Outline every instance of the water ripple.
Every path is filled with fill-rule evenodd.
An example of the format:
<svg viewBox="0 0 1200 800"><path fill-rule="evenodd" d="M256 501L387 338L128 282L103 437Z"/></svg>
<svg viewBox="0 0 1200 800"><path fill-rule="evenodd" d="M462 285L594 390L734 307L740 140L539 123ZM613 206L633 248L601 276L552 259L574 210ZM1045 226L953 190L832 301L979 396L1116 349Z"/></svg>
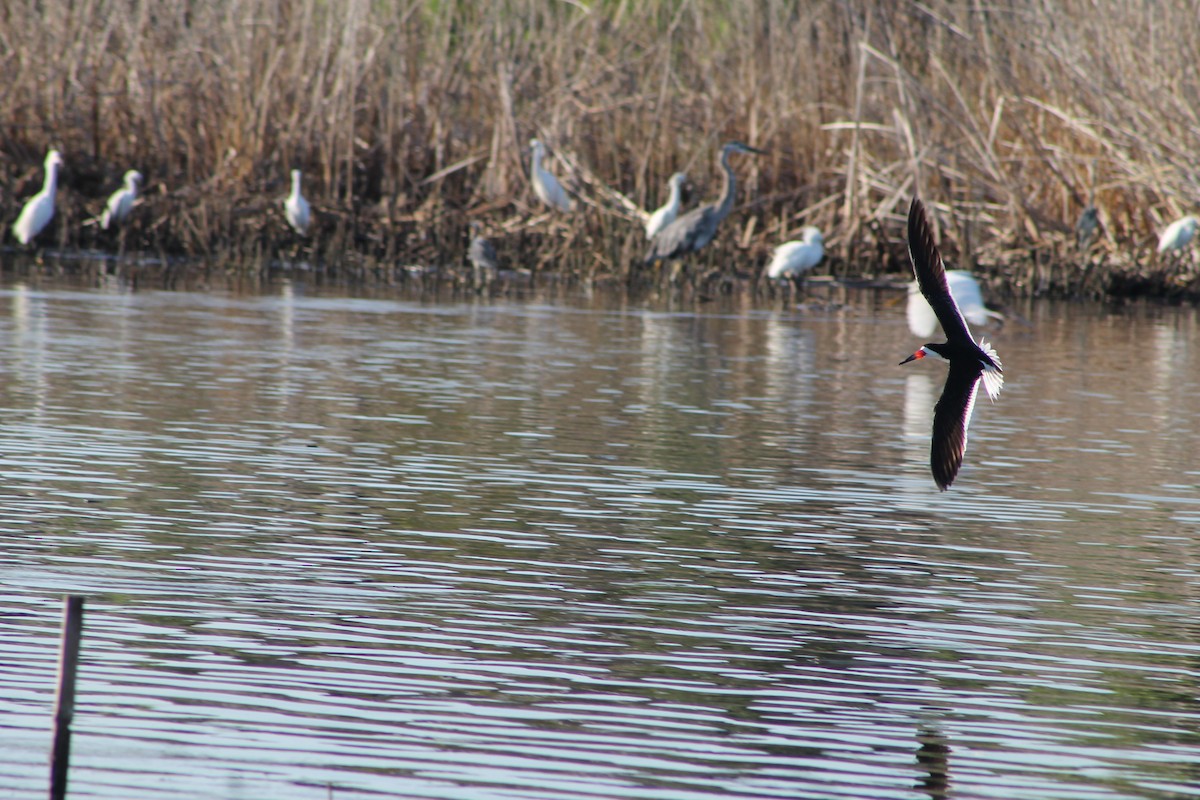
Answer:
<svg viewBox="0 0 1200 800"><path fill-rule="evenodd" d="M1192 548L1194 434L1163 427L1197 414L1188 365L1161 359L1160 394L1076 368L1081 340L1107 352L1191 334L1192 315L1131 320L1141 335L1069 313L1035 320L1041 365L1005 351L1012 392L976 412L967 467L951 493L936 493L928 473L928 427L939 376L911 378L877 353L879 342L905 336L902 317L840 311L827 317L508 304L445 304L312 296L290 283L272 297L8 289L0 447L0 539L8 556L1 568L0 785L22 796L42 791L61 593L89 594L71 795L96 798L251 797L594 798L1156 798L1197 796L1195 567Z"/></svg>

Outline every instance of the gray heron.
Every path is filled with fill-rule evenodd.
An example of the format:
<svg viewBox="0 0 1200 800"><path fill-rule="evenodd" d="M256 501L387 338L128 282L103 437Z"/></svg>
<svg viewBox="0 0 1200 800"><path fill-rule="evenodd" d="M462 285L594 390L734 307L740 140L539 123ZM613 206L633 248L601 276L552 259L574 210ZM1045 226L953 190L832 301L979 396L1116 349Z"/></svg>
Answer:
<svg viewBox="0 0 1200 800"><path fill-rule="evenodd" d="M731 212L736 188L735 176L728 160L730 154L734 152L760 154L764 152L738 141L731 141L721 147L720 164L724 172L724 183L722 192L717 202L704 205L678 218L659 232L652 241L643 263L649 266L657 261L674 259L700 250L709 244L714 237L719 223Z"/></svg>
<svg viewBox="0 0 1200 800"><path fill-rule="evenodd" d="M1095 235L1098 225L1098 210L1096 206L1089 204L1081 213L1076 223L1075 230L1077 246L1080 251L1087 251Z"/></svg>
<svg viewBox="0 0 1200 800"><path fill-rule="evenodd" d="M498 261L495 249L490 240L481 234L482 224L477 220L470 222L471 239L467 255L473 268L476 286L480 285L483 276L487 276L488 281L495 275L498 269Z"/></svg>

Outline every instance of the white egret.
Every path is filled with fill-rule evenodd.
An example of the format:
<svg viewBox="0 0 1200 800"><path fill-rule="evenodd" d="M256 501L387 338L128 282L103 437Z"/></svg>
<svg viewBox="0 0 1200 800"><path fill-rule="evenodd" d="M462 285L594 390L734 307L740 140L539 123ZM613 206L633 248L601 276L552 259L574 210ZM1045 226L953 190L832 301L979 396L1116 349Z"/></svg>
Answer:
<svg viewBox="0 0 1200 800"><path fill-rule="evenodd" d="M1164 231L1159 240L1157 251L1160 255L1167 252L1181 250L1189 244L1195 235L1197 226L1200 221L1196 216L1186 216L1170 224Z"/></svg>
<svg viewBox="0 0 1200 800"><path fill-rule="evenodd" d="M65 163L59 151L51 149L44 160L45 174L43 188L27 201L13 226L14 235L22 245L26 245L47 226L54 216L58 171Z"/></svg>
<svg viewBox="0 0 1200 800"><path fill-rule="evenodd" d="M545 205L562 212L570 212L573 207L573 202L556 178L541 165L545 154L545 146L537 139L531 139L530 144L532 149L531 168L530 178L536 195Z"/></svg>
<svg viewBox="0 0 1200 800"><path fill-rule="evenodd" d="M301 192L301 171L294 168L291 172L292 185L291 192L284 202L285 215L288 222L298 234L305 235L309 226L311 217L309 204Z"/></svg>
<svg viewBox="0 0 1200 800"><path fill-rule="evenodd" d="M764 152L740 142L731 141L721 147L720 164L724 172L724 184L719 200L702 206L678 218L659 232L652 241L643 263L649 265L659 260L675 259L700 250L711 242L719 224L731 212L736 188L736 180L728 159L732 152L759 154Z"/></svg>
<svg viewBox="0 0 1200 800"><path fill-rule="evenodd" d="M135 202L137 194L137 183L143 179L141 173L135 170L128 170L123 177L124 184L122 188L112 194L107 202L106 208L101 217L101 228L107 230L111 224L123 222L129 215Z"/></svg>
<svg viewBox="0 0 1200 800"><path fill-rule="evenodd" d="M795 277L815 267L824 258L823 235L818 227L808 226L802 230L802 239L785 242L776 248L766 271L767 277L774 279Z"/></svg>
<svg viewBox="0 0 1200 800"><path fill-rule="evenodd" d="M950 293L963 317L972 324L981 326L985 325L992 319L1004 319L1002 315L987 308L984 304L978 281L970 272L962 270L945 270L945 277ZM918 284L915 280L908 285L907 318L909 329L917 337L925 338L933 335L938 323L938 319L930 305L922 294Z"/></svg>
<svg viewBox="0 0 1200 800"><path fill-rule="evenodd" d="M669 198L666 204L657 209L649 218L645 225L647 239L653 239L663 228L671 223L677 218L681 204L681 190L687 179L685 173L677 172L669 180Z"/></svg>

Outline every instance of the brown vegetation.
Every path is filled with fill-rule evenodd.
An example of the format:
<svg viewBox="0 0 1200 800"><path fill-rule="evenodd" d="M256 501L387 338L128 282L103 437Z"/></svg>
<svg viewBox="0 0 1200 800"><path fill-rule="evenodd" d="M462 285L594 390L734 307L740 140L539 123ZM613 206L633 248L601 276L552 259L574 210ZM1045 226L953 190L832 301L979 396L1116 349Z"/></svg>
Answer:
<svg viewBox="0 0 1200 800"><path fill-rule="evenodd" d="M135 211L126 247L160 253L260 263L301 247L282 221L289 168L301 167L316 217L308 247L322 263L461 265L469 219L484 219L506 265L624 276L645 248L642 230L605 187L651 209L662 200L670 173L686 169L695 185L690 204L713 197L720 186L714 157L720 142L735 137L770 151L765 157L740 157L739 206L702 262L756 274L773 247L810 223L824 228L831 257L821 269L843 275L904 270L901 222L910 194L919 190L937 212L939 233L957 265L1003 273L1018 291L1098 289L1162 268L1149 259L1157 229L1200 205L1200 28L1195 0L1016 0L998 3L739 0L500 0L496 2L323 0L8 0L0 8L0 213L6 227L41 181L46 148L57 145L66 157L58 217L42 243L115 248L96 226L84 226L131 166L146 175L144 201ZM553 168L589 202L569 218L543 214L527 185L528 140L534 135L551 145ZM1103 227L1087 259L1074 252L1073 221L1094 194Z"/></svg>

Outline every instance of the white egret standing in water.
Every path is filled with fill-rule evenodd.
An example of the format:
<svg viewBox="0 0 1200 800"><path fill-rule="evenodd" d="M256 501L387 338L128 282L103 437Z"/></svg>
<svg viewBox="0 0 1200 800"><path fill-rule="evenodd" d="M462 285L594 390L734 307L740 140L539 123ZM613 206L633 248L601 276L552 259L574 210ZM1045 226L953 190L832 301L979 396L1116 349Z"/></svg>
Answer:
<svg viewBox="0 0 1200 800"><path fill-rule="evenodd" d="M46 227L54 216L58 171L65 163L59 151L52 148L44 159L45 175L43 187L40 191L27 201L13 226L14 235L22 245L26 245Z"/></svg>
<svg viewBox="0 0 1200 800"><path fill-rule="evenodd" d="M802 240L790 240L780 245L774 250L773 257L767 268L766 273L769 278L774 279L795 277L814 268L824 258L823 235L818 227L808 226L802 230Z"/></svg>
<svg viewBox="0 0 1200 800"><path fill-rule="evenodd" d="M946 284L962 316L973 325L985 326L991 319L1003 319L1003 315L989 309L985 306L978 281L970 272L963 270L945 270ZM915 336L923 338L931 336L934 332L938 323L938 318L920 290L918 282L913 281L908 286L907 319L910 330Z"/></svg>
<svg viewBox="0 0 1200 800"><path fill-rule="evenodd" d="M310 223L310 205L301 193L301 172L298 168L291 171L292 186L290 195L286 199L284 205L285 215L289 224L299 235L305 235Z"/></svg>
<svg viewBox="0 0 1200 800"><path fill-rule="evenodd" d="M123 176L124 186L110 196L100 221L101 228L107 230L111 224L123 222L130 214L137 196L137 183L144 178L138 170L129 170Z"/></svg>
<svg viewBox="0 0 1200 800"><path fill-rule="evenodd" d="M669 198L666 204L657 209L648 219L645 226L647 239L653 239L663 228L671 223L677 218L681 204L681 189L687 179L685 174L677 171L669 180Z"/></svg>
<svg viewBox="0 0 1200 800"><path fill-rule="evenodd" d="M762 155L762 151L737 141L731 141L722 146L720 158L720 164L724 172L724 183L722 192L717 202L706 204L678 218L672 223L664 227L654 238L644 260L644 264L649 265L657 261L674 259L700 250L711 242L719 224L732 210L736 187L736 180L728 159L730 154L736 152Z"/></svg>
<svg viewBox="0 0 1200 800"><path fill-rule="evenodd" d="M1160 238L1157 249L1159 254L1181 250L1189 244L1195 235L1197 226L1200 221L1196 216L1186 216L1172 223L1165 230Z"/></svg>
<svg viewBox="0 0 1200 800"><path fill-rule="evenodd" d="M530 178L536 195L545 205L562 212L570 212L573 207L573 202L554 175L549 172L541 165L545 154L545 145L537 139L533 139L529 142L532 149Z"/></svg>

